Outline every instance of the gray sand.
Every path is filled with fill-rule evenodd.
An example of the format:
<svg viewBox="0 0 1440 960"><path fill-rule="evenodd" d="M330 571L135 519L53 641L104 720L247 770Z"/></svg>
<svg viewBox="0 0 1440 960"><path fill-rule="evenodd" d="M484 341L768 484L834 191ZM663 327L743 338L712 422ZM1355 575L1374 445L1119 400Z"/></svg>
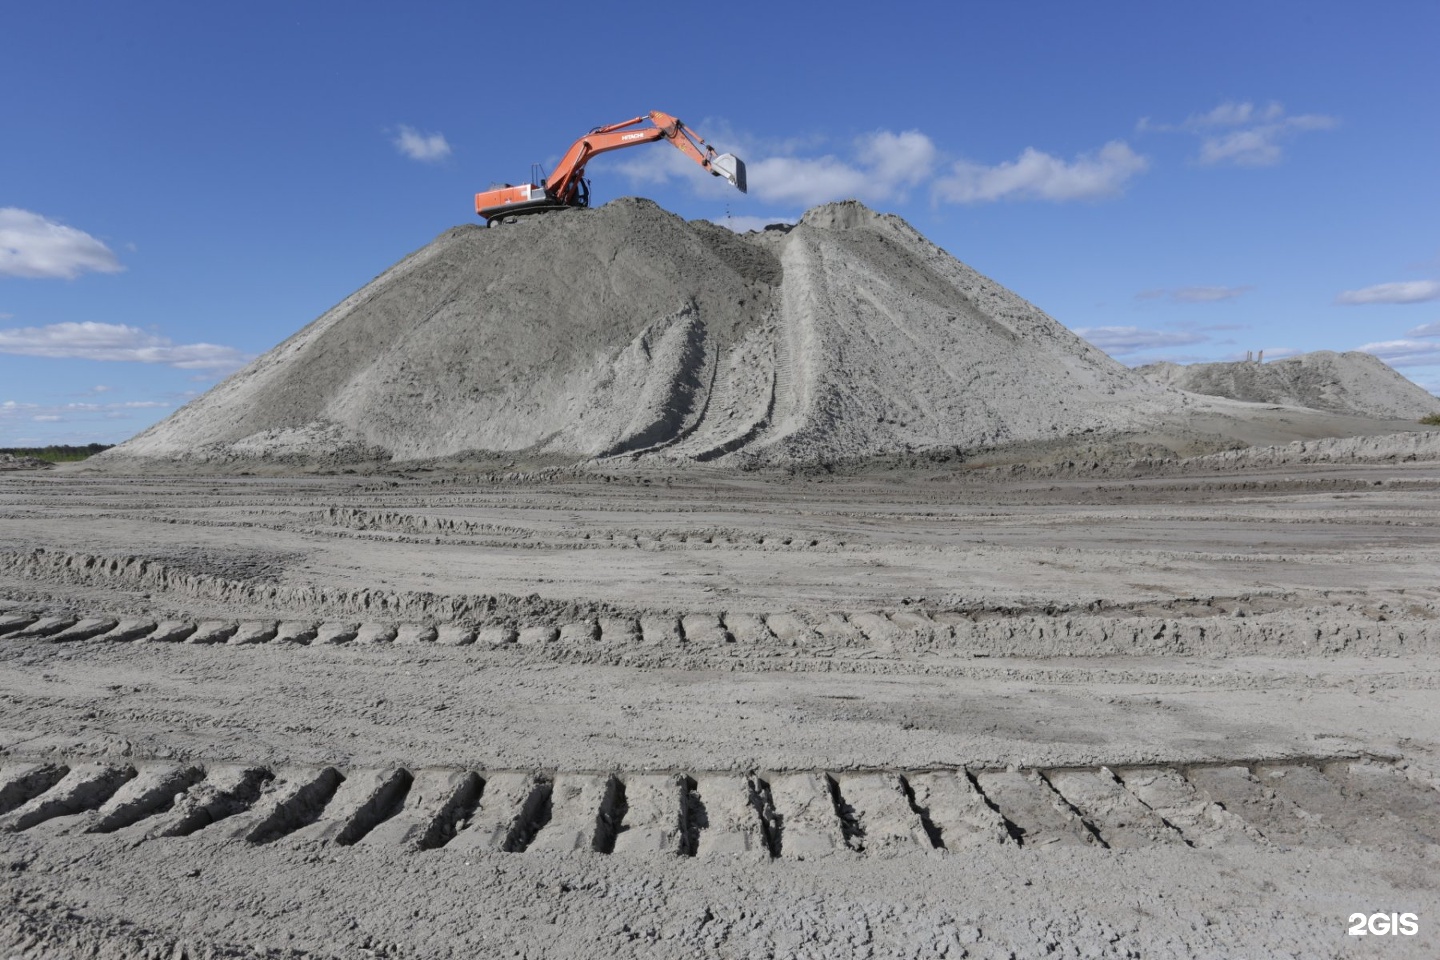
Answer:
<svg viewBox="0 0 1440 960"><path fill-rule="evenodd" d="M487 476L102 478L69 468L0 479L0 956L29 957L661 957L1159 957L1434 956L1436 935L1358 943L1343 932L1350 911L1437 913L1440 839L1440 536L1440 435L1322 441L1227 456L1132 464L1121 478L976 469L962 463L843 477L622 477L503 482Z"/></svg>
<svg viewBox="0 0 1440 960"><path fill-rule="evenodd" d="M1126 369L1011 292L958 263L899 219L850 202L815 208L793 230L736 236L711 224L684 222L647 201L630 199L495 229L459 226L404 260L244 370L96 463L142 458L236 462L265 459L299 463L429 460L464 455L550 455L570 461L642 453L685 461L776 464L866 457L918 449L992 446L1081 434L1132 430L1182 408L1183 398Z"/></svg>
<svg viewBox="0 0 1440 960"><path fill-rule="evenodd" d="M1182 365L1164 362L1139 367L1136 371L1156 383L1199 394L1265 404L1279 404L1380 419L1418 419L1428 414L1440 413L1440 398L1432 395L1371 354L1355 351L1343 352L1317 351L1265 363L1241 361Z"/></svg>

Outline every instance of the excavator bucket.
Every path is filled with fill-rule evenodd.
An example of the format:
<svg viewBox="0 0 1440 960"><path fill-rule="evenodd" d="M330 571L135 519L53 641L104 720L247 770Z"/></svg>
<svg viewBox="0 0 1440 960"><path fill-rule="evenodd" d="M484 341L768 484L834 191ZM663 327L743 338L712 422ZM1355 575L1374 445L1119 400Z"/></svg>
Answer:
<svg viewBox="0 0 1440 960"><path fill-rule="evenodd" d="M733 154L723 154L710 158L710 166L713 173L726 179L743 193L747 192L746 170L745 163Z"/></svg>

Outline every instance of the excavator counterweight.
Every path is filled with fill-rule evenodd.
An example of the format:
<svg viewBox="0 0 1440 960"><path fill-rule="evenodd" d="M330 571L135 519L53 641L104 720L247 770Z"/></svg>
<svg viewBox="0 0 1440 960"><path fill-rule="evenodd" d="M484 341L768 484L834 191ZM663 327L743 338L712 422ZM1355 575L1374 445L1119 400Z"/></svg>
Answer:
<svg viewBox="0 0 1440 960"><path fill-rule="evenodd" d="M647 115L619 123L596 128L573 143L550 175L540 181L520 185L502 184L475 195L476 212L490 224L516 216L567 208L589 206L589 185L583 174L590 159L602 153L665 139L713 175L724 178L743 193L747 189L745 163L733 154L720 154L675 117L654 110ZM641 126L647 119L651 126Z"/></svg>

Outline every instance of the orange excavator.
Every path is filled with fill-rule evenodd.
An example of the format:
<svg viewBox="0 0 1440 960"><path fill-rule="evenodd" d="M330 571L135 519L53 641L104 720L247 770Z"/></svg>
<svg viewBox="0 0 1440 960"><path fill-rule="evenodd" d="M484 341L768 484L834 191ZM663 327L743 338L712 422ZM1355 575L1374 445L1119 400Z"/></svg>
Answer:
<svg viewBox="0 0 1440 960"><path fill-rule="evenodd" d="M492 225L498 222L513 222L514 217L566 208L587 207L589 203L589 183L584 177L585 168L590 159L602 153L665 139L713 175L723 177L742 192L746 192L745 163L732 154L719 154L680 120L661 111L652 111L648 115L594 129L573 143L549 177L541 178L532 171L532 182L520 185L500 184L475 195L476 213ZM651 126L633 129L649 119Z"/></svg>

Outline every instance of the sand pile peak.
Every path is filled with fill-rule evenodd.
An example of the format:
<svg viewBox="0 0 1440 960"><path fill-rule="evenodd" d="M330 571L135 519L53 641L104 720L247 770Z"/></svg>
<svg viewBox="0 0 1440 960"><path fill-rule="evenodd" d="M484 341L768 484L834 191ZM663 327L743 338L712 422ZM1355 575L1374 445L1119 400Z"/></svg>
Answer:
<svg viewBox="0 0 1440 960"><path fill-rule="evenodd" d="M1195 393L1250 402L1304 407L1334 413L1381 419L1414 420L1440 411L1440 400L1371 354L1357 351L1338 353L1327 349L1263 363L1244 361L1191 364L1158 363L1136 368L1139 373L1156 383Z"/></svg>
<svg viewBox="0 0 1440 960"><path fill-rule="evenodd" d="M167 419L105 455L109 461L326 463L433 460L468 456L555 457L573 461L621 456L733 464L780 464L943 448L967 448L1131 429L1176 406L1178 397L1119 364L1013 293L955 260L900 219L849 201L817 207L793 227L739 235L704 221L687 222L644 200L629 197L592 210L566 211L495 228L459 226L407 257L273 350Z"/></svg>

